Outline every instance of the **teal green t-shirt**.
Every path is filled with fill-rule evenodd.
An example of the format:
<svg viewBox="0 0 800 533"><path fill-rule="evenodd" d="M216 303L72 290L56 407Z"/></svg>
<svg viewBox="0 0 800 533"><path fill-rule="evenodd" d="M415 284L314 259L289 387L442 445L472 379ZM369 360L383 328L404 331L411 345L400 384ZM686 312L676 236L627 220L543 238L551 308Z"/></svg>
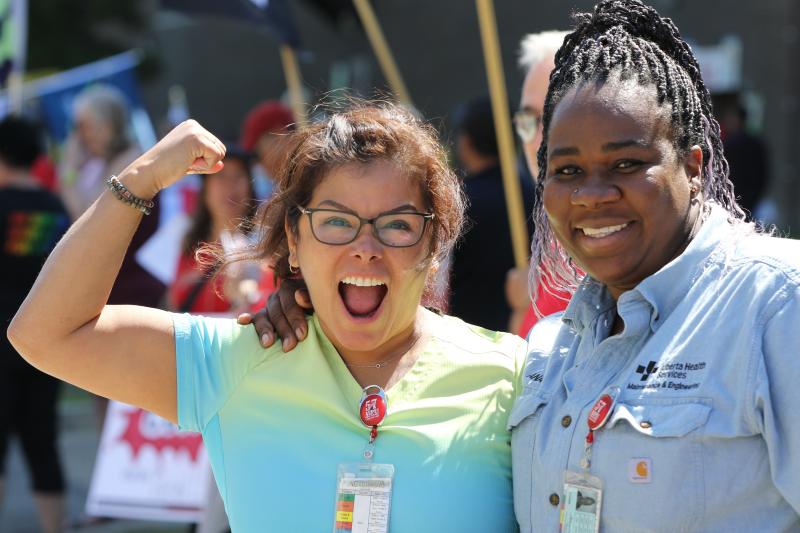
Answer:
<svg viewBox="0 0 800 533"><path fill-rule="evenodd" d="M294 351L284 354L278 344L264 350L251 326L238 326L234 320L175 314L178 419L181 429L202 432L216 480L234 533L289 532L330 532L334 526L337 465L361 461L369 432L362 424L357 412L361 389L322 330L316 317L309 317L307 337ZM375 463L393 463L395 476L390 518L391 532L515 532L511 478L510 436L505 427L526 353L524 341L513 335L486 331L451 317L435 316L432 336L409 373L387 391L389 410L375 445Z"/></svg>

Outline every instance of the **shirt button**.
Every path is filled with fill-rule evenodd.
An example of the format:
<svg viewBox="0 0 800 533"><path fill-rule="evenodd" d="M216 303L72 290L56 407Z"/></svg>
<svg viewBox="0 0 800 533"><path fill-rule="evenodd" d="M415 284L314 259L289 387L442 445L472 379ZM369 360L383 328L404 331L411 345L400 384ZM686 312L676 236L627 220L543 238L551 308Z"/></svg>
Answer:
<svg viewBox="0 0 800 533"><path fill-rule="evenodd" d="M569 427L571 425L572 419L570 415L565 415L561 420L561 425L565 428Z"/></svg>
<svg viewBox="0 0 800 533"><path fill-rule="evenodd" d="M549 497L549 501L552 506L558 506L560 502L560 498L558 494L554 493L552 493Z"/></svg>
<svg viewBox="0 0 800 533"><path fill-rule="evenodd" d="M652 427L652 423L649 421L645 421L647 420L639 422L640 427L644 429L648 429Z"/></svg>

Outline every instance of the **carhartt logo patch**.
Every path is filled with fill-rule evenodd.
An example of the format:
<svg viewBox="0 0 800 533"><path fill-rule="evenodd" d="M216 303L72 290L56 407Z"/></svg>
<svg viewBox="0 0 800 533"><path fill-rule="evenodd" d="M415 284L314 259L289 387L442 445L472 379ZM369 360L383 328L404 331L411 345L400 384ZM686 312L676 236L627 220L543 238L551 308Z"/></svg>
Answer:
<svg viewBox="0 0 800 533"><path fill-rule="evenodd" d="M628 472L628 478L630 482L639 484L644 483L651 483L652 479L652 462L650 458L640 457L629 459Z"/></svg>
<svg viewBox="0 0 800 533"><path fill-rule="evenodd" d="M651 360L646 366L640 365L637 367L636 372L642 375L640 381L646 381L650 375L654 374L658 371L658 367L656 362Z"/></svg>

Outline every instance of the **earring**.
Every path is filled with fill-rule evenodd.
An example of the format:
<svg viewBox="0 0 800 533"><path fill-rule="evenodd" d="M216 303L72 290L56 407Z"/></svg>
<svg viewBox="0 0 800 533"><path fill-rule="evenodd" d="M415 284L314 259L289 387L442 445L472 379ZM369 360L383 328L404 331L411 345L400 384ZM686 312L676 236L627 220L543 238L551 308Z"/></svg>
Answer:
<svg viewBox="0 0 800 533"><path fill-rule="evenodd" d="M697 195L699 191L699 187L698 186L693 184L690 188L690 190L691 196L695 196Z"/></svg>
<svg viewBox="0 0 800 533"><path fill-rule="evenodd" d="M300 271L299 267L296 267L291 264L289 264L289 268L290 272L292 275L296 275Z"/></svg>

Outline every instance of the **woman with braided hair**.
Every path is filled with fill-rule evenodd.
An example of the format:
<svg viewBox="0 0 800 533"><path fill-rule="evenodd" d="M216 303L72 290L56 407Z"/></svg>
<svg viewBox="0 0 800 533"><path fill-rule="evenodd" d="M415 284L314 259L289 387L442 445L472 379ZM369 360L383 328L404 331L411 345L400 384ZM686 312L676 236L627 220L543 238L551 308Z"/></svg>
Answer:
<svg viewBox="0 0 800 533"><path fill-rule="evenodd" d="M776 238L746 222L735 198L709 96L695 58L673 23L639 0L605 0L590 13L577 15L577 25L557 54L544 109L535 213L536 225L532 265L548 275L551 287L575 290L566 312L540 320L530 335L522 393L510 414L515 510L522 531L570 531L800 531L800 424L793 411L800 403L800 361L795 353L800 343L800 245Z"/></svg>

